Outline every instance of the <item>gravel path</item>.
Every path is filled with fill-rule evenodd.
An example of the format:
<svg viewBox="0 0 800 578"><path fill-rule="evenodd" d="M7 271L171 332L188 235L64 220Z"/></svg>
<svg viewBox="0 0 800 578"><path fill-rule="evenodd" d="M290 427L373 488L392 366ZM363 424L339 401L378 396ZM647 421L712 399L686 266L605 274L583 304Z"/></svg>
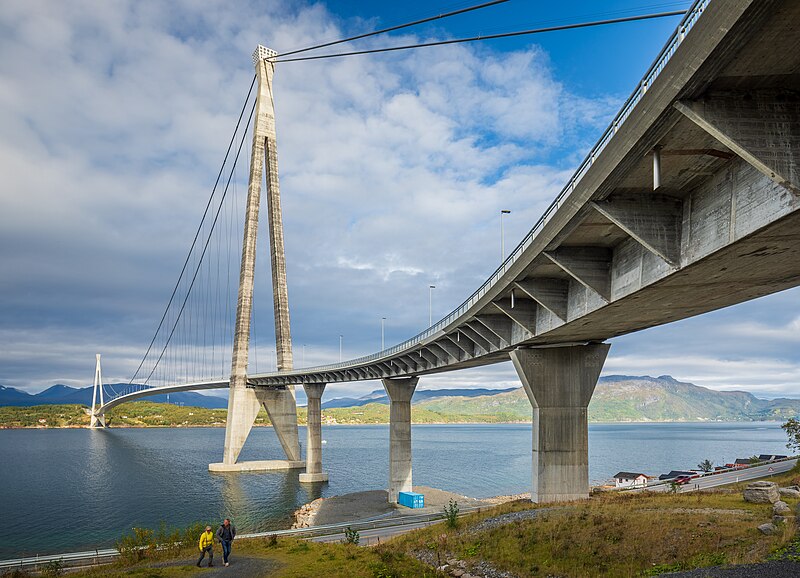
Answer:
<svg viewBox="0 0 800 578"><path fill-rule="evenodd" d="M195 571L192 575L207 577L216 576L225 576L229 578L240 577L257 578L269 576L281 567L280 563L274 560L264 558L237 556L233 553L230 559L230 566L226 568L222 562L222 556L220 551L218 561L216 552L214 566L210 568L206 567L207 559L203 561L201 568L195 568L196 560L186 561L155 563L148 566L149 568L182 567Z"/></svg>
<svg viewBox="0 0 800 578"><path fill-rule="evenodd" d="M780 560L755 564L721 567L703 568L690 571L664 574L659 576L673 578L797 578L800 574L800 563L786 560Z"/></svg>
<svg viewBox="0 0 800 578"><path fill-rule="evenodd" d="M554 510L554 508L540 508L536 509L524 510L505 514L495 517L486 519L469 529L471 533L479 532L484 530L501 526L512 523L535 518L541 514L547 512Z"/></svg>

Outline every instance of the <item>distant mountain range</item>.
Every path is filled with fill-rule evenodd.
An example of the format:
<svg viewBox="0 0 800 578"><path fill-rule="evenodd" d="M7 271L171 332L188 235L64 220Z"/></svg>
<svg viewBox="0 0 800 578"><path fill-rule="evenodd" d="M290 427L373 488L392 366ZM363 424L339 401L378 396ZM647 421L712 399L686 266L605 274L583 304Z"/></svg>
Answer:
<svg viewBox="0 0 800 578"><path fill-rule="evenodd" d="M669 376L658 377L613 375L600 378L589 407L589 421L625 422L668 421L735 421L782 420L800 415L800 399L781 398L769 400L760 399L749 393L738 391L716 391L689 383L681 382ZM463 389L417 390L412 401L416 407L447 416L498 416L505 421L530 421L531 407L522 388L498 389ZM74 388L63 385L55 385L44 391L33 395L14 388L0 386L0 406L26 406L48 404L91 404L92 387ZM358 398L339 398L324 402L323 409L359 408L371 404L389 404L384 390L380 389ZM169 402L213 409L227 407L227 398L189 392L170 394ZM110 395L112 387L118 391L128 384L105 385L106 395ZM167 402L165 394L145 398L154 402ZM298 390L298 401L303 402L302 389Z"/></svg>
<svg viewBox="0 0 800 578"><path fill-rule="evenodd" d="M56 384L45 390L36 394L32 394L10 387L0 386L0 406L20 406L78 404L90 406L92 401L93 387L76 388L60 384ZM214 409L227 407L227 399L193 392L182 392L169 394L169 403ZM129 384L107 384L103 387L106 398L115 396L114 391L121 391L127 388ZM167 403L167 395L162 394L143 398L149 401Z"/></svg>

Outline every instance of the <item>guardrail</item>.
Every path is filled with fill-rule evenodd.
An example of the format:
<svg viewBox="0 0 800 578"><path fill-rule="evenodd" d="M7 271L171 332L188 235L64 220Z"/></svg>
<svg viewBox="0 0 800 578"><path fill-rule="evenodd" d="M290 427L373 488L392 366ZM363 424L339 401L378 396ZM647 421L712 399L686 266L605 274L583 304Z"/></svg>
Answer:
<svg viewBox="0 0 800 578"><path fill-rule="evenodd" d="M708 5L712 0L696 0L686 13L678 26L629 98L565 186L533 227L494 273L468 298L452 312L432 326L415 336L401 343L379 352L347 361L302 369L302 373L342 369L388 357L417 345L445 328L463 315L496 284L505 273L531 244L533 240L573 191L599 155L611 140L661 72ZM274 375L268 372L264 377Z"/></svg>
<svg viewBox="0 0 800 578"><path fill-rule="evenodd" d="M264 538L272 536L292 536L305 539L342 534L347 527L357 531L371 529L399 527L426 522L433 522L444 518L444 514L440 512L373 519L353 522L294 529L279 530L242 534L238 535L236 539L249 539ZM30 569L37 570L52 562L59 562L65 566L74 567L89 566L112 562L121 555L116 548L48 555L40 555L8 560L0 560L0 571L16 569ZM459 513L459 517L484 510L492 506L463 507Z"/></svg>

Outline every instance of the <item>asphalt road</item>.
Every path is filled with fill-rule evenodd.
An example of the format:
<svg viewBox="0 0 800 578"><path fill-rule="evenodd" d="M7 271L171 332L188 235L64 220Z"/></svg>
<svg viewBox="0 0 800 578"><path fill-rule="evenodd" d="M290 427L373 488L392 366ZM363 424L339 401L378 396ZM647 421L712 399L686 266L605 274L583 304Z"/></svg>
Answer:
<svg viewBox="0 0 800 578"><path fill-rule="evenodd" d="M798 460L788 460L784 461L747 468L741 470L714 474L692 479L689 483L679 487L681 492L687 492L701 490L751 480L764 478L768 480L770 476L786 472L792 469ZM645 488L651 491L668 491L670 488L669 484L664 484Z"/></svg>

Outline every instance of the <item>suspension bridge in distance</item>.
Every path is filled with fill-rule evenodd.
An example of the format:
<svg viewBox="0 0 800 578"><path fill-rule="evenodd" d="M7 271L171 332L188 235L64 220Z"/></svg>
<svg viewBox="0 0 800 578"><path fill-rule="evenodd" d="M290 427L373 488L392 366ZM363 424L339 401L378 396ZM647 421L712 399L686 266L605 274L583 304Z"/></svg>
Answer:
<svg viewBox="0 0 800 578"><path fill-rule="evenodd" d="M272 84L276 53L260 46L254 53L258 93L253 108L253 140L233 342L230 377L194 379L168 376L152 387L140 387L92 405L92 424L102 425L105 411L117 404L157 393L229 387L229 401L223 462L208 466L213 471L305 468L299 480L311 483L325 481L321 450L321 397L328 383L381 380L390 400L389 501L412 488L411 398L421 376L512 360L532 406L532 499L539 503L588 497L588 405L610 347L608 338L679 320L800 285L800 50L800 34L793 23L800 21L800 3L789 0L698 0L688 11L633 94L547 211L492 276L460 306L416 337L369 356L317 367L293 369L278 186ZM266 173L277 347L277 371L247 374L255 247L262 166ZM266 408L287 459L238 463L238 455L261 405ZM300 456L294 386L302 384L309 399L306 456ZM166 338L154 368L170 357L171 341ZM164 313L173 336L181 316ZM187 361L174 352L178 367Z"/></svg>

